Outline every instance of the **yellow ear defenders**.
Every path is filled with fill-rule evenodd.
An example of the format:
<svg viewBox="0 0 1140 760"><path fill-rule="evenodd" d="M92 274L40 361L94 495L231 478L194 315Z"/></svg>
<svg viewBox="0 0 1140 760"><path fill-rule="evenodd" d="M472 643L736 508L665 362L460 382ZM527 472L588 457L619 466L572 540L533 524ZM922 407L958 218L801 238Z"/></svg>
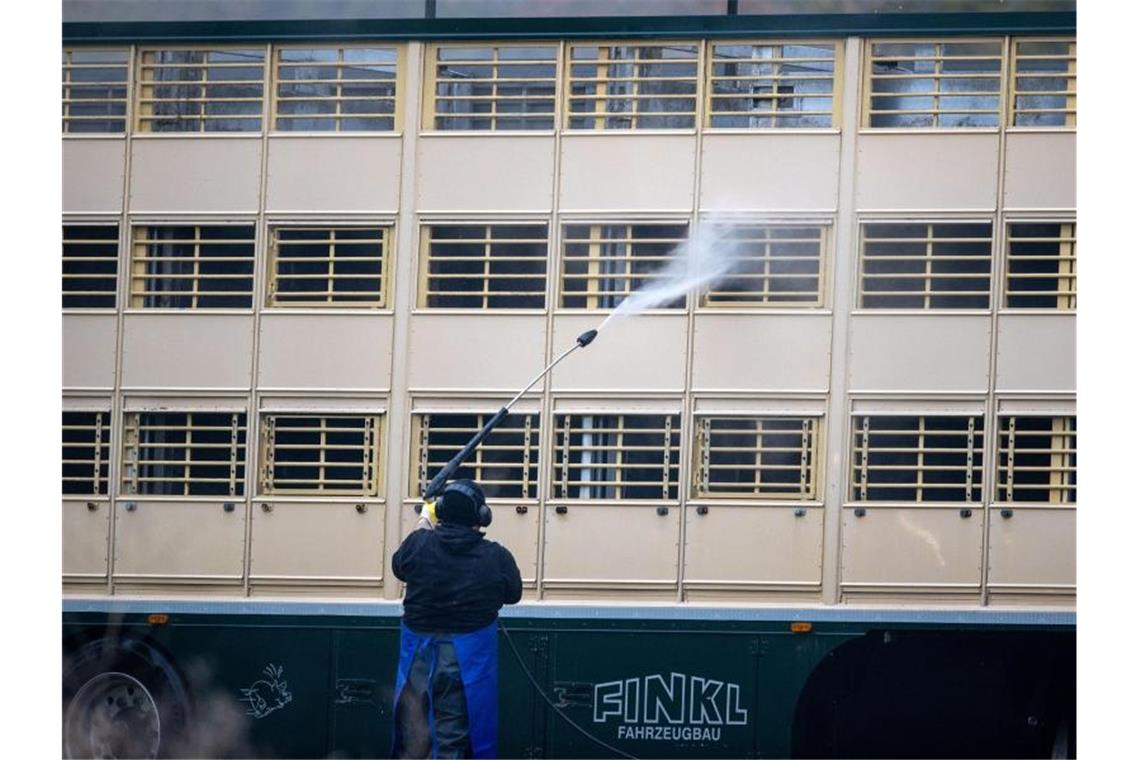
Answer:
<svg viewBox="0 0 1140 760"><path fill-rule="evenodd" d="M451 482L444 489L438 498L442 499L448 492L455 491L469 498L477 506L476 517L476 526L486 528L491 524L493 516L490 508L479 491L461 482Z"/></svg>

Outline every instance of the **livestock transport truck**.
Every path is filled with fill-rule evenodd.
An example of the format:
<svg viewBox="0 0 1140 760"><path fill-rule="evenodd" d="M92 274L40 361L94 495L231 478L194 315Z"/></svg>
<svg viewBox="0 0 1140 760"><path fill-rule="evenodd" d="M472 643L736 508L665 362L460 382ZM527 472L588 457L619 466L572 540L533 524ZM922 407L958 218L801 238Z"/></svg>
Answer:
<svg viewBox="0 0 1140 760"><path fill-rule="evenodd" d="M608 326L526 393L457 473L483 483L496 515L488 535L513 551L526 583L524 602L502 613L500 751L514 757L1071 756L1075 755L1076 292L1075 149L1077 72L1073 2L819 2L805 8L761 0L670 2L235 2L95 3L63 2L63 755L70 756L378 756L388 753L401 592L388 567L429 481L519 387L636 291L652 287L673 250L734 257L734 275Z"/></svg>

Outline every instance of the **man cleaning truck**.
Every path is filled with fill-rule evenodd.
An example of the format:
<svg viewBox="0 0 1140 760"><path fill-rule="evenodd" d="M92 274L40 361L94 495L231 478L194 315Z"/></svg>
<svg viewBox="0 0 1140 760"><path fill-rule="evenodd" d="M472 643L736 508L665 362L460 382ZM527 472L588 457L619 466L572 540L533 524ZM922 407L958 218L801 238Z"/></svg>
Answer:
<svg viewBox="0 0 1140 760"><path fill-rule="evenodd" d="M502 606L519 602L522 588L520 570L508 549L485 538L479 528L491 524L491 512L481 488L471 480L457 480L448 484L438 498L426 501L418 525L393 555L392 568L396 577L407 584L401 628L400 656L395 688L395 718L393 757L481 758L497 756L498 696L498 657L497 616Z"/></svg>

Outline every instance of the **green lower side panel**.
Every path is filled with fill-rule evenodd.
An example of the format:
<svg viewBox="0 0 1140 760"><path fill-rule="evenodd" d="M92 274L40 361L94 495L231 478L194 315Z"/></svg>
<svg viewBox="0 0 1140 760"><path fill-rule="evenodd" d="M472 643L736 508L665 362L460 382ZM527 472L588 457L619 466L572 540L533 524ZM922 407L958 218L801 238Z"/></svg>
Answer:
<svg viewBox="0 0 1140 760"><path fill-rule="evenodd" d="M614 749L638 757L1043 757L1075 754L1075 625L953 625L925 623L816 622L810 632L792 633L789 621L611 619L504 617L510 638L500 635L500 753L506 757L614 757ZM64 756L124 756L130 754L206 757L384 757L390 753L393 689L400 620L393 615L222 615L171 613L165 621L148 621L147 614L64 613Z"/></svg>

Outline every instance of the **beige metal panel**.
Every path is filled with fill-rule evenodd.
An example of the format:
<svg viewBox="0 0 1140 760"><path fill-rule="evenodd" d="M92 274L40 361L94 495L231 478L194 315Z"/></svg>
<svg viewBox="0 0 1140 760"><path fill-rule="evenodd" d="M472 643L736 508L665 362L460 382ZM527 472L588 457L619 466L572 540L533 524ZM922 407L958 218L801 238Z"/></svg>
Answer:
<svg viewBox="0 0 1140 760"><path fill-rule="evenodd" d="M268 212L376 212L395 213L399 205L398 191L401 166L401 144L399 135L383 136L284 136L274 135L268 139L267 196L266 208Z"/></svg>
<svg viewBox="0 0 1140 760"><path fill-rule="evenodd" d="M62 554L63 576L65 580L76 580L105 578L108 571L108 546L111 508L105 497L88 499L65 499L62 504ZM95 510L90 509L88 505L95 505Z"/></svg>
<svg viewBox="0 0 1140 760"><path fill-rule="evenodd" d="M694 398L694 412L699 415L730 415L735 414L758 415L823 415L825 411L825 399L777 399L767 398L763 399L753 398L706 398Z"/></svg>
<svg viewBox="0 0 1140 760"><path fill-rule="evenodd" d="M260 397L259 408L262 412L275 413L321 413L344 414L381 414L386 412L386 399L360 398L326 398L303 396L275 396L273 397Z"/></svg>
<svg viewBox="0 0 1140 760"><path fill-rule="evenodd" d="M383 549L384 543L384 506L373 502L292 502L269 499L255 501L253 506L250 557L250 580L257 583L292 583L303 580L316 580L379 583L384 575ZM357 510L358 503L366 508L363 514Z"/></svg>
<svg viewBox="0 0 1140 760"><path fill-rule="evenodd" d="M424 396L417 396L411 400L413 413L419 414L428 413L448 413L453 412L470 413L474 410L481 410L485 408L489 411L495 401L474 400L470 397L460 398ZM532 389L527 397L520 398L512 408L512 413L518 414L525 413L539 413L541 409L541 399L536 396L536 392Z"/></svg>
<svg viewBox="0 0 1140 760"><path fill-rule="evenodd" d="M672 210L687 212L693 208L693 176L696 139L695 135L651 134L596 134L564 134L561 139L560 207L563 211L586 210L632 211L639 210L663 211Z"/></svg>
<svg viewBox="0 0 1140 760"><path fill-rule="evenodd" d="M849 389L857 391L897 390L908 391L967 391L986 392L988 384L991 319L986 315L927 315L921 314L885 315L853 314L850 323L849 363L848 367Z"/></svg>
<svg viewBox="0 0 1140 760"><path fill-rule="evenodd" d="M1004 204L1006 208L1027 209L1039 208L1056 209L1071 209L1076 207L1076 132L1026 132L1010 131L1006 138Z"/></svg>
<svg viewBox="0 0 1140 760"><path fill-rule="evenodd" d="M958 508L926 508L867 508L864 517L856 517L854 508L844 508L842 521L841 584L848 591L861 588L914 587L972 590L979 587L981 578L983 510L972 506L970 517L962 517Z"/></svg>
<svg viewBox="0 0 1140 760"><path fill-rule="evenodd" d="M62 167L63 171L63 213L108 212L121 213L123 200L126 139L69 139L63 139Z"/></svg>
<svg viewBox="0 0 1140 760"><path fill-rule="evenodd" d="M535 505L525 505L526 512L522 514L518 513L514 504L492 504L494 519L490 527L486 529L487 538L501 544L509 550L514 557L521 573L524 583L534 583L537 576L538 539L539 525L539 507Z"/></svg>
<svg viewBox="0 0 1140 760"><path fill-rule="evenodd" d="M1076 386L1076 314L1020 314L1002 313L998 317L997 365L996 387L999 392L1022 390L1075 392Z"/></svg>
<svg viewBox="0 0 1140 760"><path fill-rule="evenodd" d="M997 590L1073 592L1076 582L1076 510L1061 508L1024 508L1012 507L1012 517L1002 518L998 508L991 509L988 587Z"/></svg>
<svg viewBox="0 0 1140 760"><path fill-rule="evenodd" d="M543 368L545 318L538 314L503 315L478 313L458 314L436 314L422 312L411 315L408 364L409 368L408 387L420 389L519 389Z"/></svg>
<svg viewBox="0 0 1140 760"><path fill-rule="evenodd" d="M598 398L588 397L579 398L569 397L557 397L552 400L552 409L559 414L567 413L594 414L621 413L666 414L677 414L681 410L681 399L645 398L635 398L603 396Z"/></svg>
<svg viewBox="0 0 1140 760"><path fill-rule="evenodd" d="M684 388L686 319L684 313L642 315L611 322L587 348L567 358L552 372L552 387L557 390L631 390L680 391ZM580 315L558 314L553 319L553 349L559 353L573 345L576 337L586 330L598 327L601 320L597 315Z"/></svg>
<svg viewBox="0 0 1140 760"><path fill-rule="evenodd" d="M225 136L219 137L164 137L132 139L131 180L129 207L133 213L179 211L202 213L217 212L256 212L258 207L261 167L261 138Z"/></svg>
<svg viewBox="0 0 1140 760"><path fill-rule="evenodd" d="M225 512L222 502L122 500L116 504L114 577L132 580L195 580L203 582L237 581L242 578L246 513L244 502L239 497L232 512ZM135 510L127 510L132 503Z"/></svg>
<svg viewBox="0 0 1140 760"><path fill-rule="evenodd" d="M700 209L705 210L725 210L760 209L767 211L792 210L835 210L838 200L839 148L841 137L837 134L724 134L706 133L702 140L701 185Z"/></svg>
<svg viewBox="0 0 1140 760"><path fill-rule="evenodd" d="M956 209L989 210L996 208L999 138L997 134L910 134L862 132L858 140L856 191L856 208L861 210L874 209Z"/></svg>
<svg viewBox="0 0 1140 760"><path fill-rule="evenodd" d="M110 388L114 387L116 319L115 314L63 314L63 388Z"/></svg>
<svg viewBox="0 0 1140 760"><path fill-rule="evenodd" d="M263 312L260 321L258 384L260 388L290 388L384 390L391 386L392 320L391 315L291 314Z"/></svg>
<svg viewBox="0 0 1140 760"><path fill-rule="evenodd" d="M819 508L803 508L806 513L801 517L794 516L798 507L713 506L703 516L692 506L686 508L685 583L706 585L721 583L737 585L818 587L821 582L823 509Z"/></svg>
<svg viewBox="0 0 1140 760"><path fill-rule="evenodd" d="M473 136L423 134L417 142L417 210L422 211L484 211L503 212L550 211L553 205L554 139L553 135L503 135L483 134Z"/></svg>
<svg viewBox="0 0 1140 760"><path fill-rule="evenodd" d="M980 399L930 399L912 398L864 399L851 399L851 411L856 414L907 414L911 415L928 414L975 415L984 413L984 401Z"/></svg>
<svg viewBox="0 0 1140 760"><path fill-rule="evenodd" d="M693 387L697 390L794 390L827 392L830 368L831 318L829 314L784 314L756 315L701 312L694 317Z"/></svg>
<svg viewBox="0 0 1140 760"><path fill-rule="evenodd" d="M547 505L546 512L544 566L544 581L559 584L604 584L675 583L677 579L677 544L679 536L680 507L672 506L666 515L658 515L656 507L640 506L568 504L566 514L557 514L553 506Z"/></svg>
<svg viewBox="0 0 1140 760"><path fill-rule="evenodd" d="M998 399L998 413L1015 415L1019 414L1072 415L1077 413L1076 399L1027 399L1015 398L1013 399Z"/></svg>
<svg viewBox="0 0 1140 760"><path fill-rule="evenodd" d="M122 385L126 387L149 388L249 388L251 383L251 365L253 346L253 316L240 314L168 313L138 313L125 315L122 367Z"/></svg>
<svg viewBox="0 0 1140 760"><path fill-rule="evenodd" d="M232 397L213 396L205 397L166 397L134 395L128 395L123 398L123 412L173 411L178 412L225 412L238 413L248 411L248 397Z"/></svg>

